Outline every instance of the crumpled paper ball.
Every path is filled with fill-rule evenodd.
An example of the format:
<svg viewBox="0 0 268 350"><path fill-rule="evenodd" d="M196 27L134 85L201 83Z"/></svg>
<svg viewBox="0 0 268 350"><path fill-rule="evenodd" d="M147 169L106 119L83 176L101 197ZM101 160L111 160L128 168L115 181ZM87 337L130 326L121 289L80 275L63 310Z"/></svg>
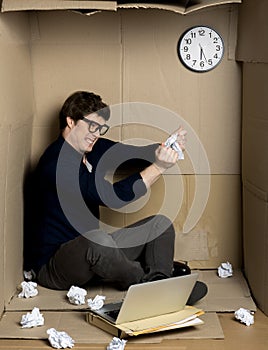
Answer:
<svg viewBox="0 0 268 350"><path fill-rule="evenodd" d="M178 134L176 133L172 135L165 141L165 146L170 147L177 152L179 161L184 159L184 155L182 150L178 142L177 141Z"/></svg>
<svg viewBox="0 0 268 350"><path fill-rule="evenodd" d="M219 277L224 278L231 277L233 275L233 271L231 263L227 262L223 262L225 263L221 263L221 264L218 268L218 273Z"/></svg>
<svg viewBox="0 0 268 350"><path fill-rule="evenodd" d="M92 310L98 310L103 307L104 303L106 297L104 296L96 295L94 299L92 300L91 298L87 300L89 308Z"/></svg>
<svg viewBox="0 0 268 350"><path fill-rule="evenodd" d="M74 286L72 286L69 290L67 294L67 296L69 299L70 303L74 304L79 305L85 304L85 296L87 295L87 291L85 289Z"/></svg>
<svg viewBox="0 0 268 350"><path fill-rule="evenodd" d="M38 293L37 287L37 283L31 281L29 282L23 281L21 284L22 290L18 295L19 298L30 298L36 296Z"/></svg>
<svg viewBox="0 0 268 350"><path fill-rule="evenodd" d="M122 339L120 339L116 337L115 336L107 347L107 350L124 350L125 346L127 341Z"/></svg>
<svg viewBox="0 0 268 350"><path fill-rule="evenodd" d="M242 323L247 324L245 325L249 326L253 324L254 324L254 313L247 309L243 308L239 308L234 314L236 319L240 321Z"/></svg>
<svg viewBox="0 0 268 350"><path fill-rule="evenodd" d="M56 329L52 328L51 328L47 330L47 334L49 335L48 339L50 343L50 344L53 348L60 349L72 348L74 345L74 341L66 332L62 331L57 331Z"/></svg>
<svg viewBox="0 0 268 350"><path fill-rule="evenodd" d="M40 312L39 308L35 307L32 311L33 312L29 312L25 315L23 315L20 323L22 326L22 328L30 328L44 325L44 318L42 314Z"/></svg>

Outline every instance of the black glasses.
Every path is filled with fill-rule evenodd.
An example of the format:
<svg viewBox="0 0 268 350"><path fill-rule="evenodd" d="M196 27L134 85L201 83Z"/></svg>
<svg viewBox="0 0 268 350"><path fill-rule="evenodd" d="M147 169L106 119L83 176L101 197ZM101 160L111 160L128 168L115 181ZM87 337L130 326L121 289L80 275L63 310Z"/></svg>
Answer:
<svg viewBox="0 0 268 350"><path fill-rule="evenodd" d="M106 124L104 124L102 125L94 121L90 120L86 118L81 119L88 124L88 130L90 133L94 133L98 131L99 131L100 135L102 135L106 134L109 129L109 126Z"/></svg>

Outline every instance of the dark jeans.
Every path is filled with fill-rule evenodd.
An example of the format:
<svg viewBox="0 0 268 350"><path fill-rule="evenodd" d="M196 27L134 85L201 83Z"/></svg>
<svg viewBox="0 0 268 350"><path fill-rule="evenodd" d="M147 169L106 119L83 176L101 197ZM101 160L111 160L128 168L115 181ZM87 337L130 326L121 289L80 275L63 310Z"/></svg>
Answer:
<svg viewBox="0 0 268 350"><path fill-rule="evenodd" d="M142 282L158 276L170 277L172 273L173 263L175 234L173 226L169 219L161 215L156 215L142 220L130 226L121 229L111 234L107 234L101 230L90 231L86 236L82 235L62 245L48 263L42 267L38 274L37 278L39 283L47 288L67 290L73 285L82 286L90 282L93 278L98 277L105 281L114 283L121 289L127 289L130 285Z"/></svg>

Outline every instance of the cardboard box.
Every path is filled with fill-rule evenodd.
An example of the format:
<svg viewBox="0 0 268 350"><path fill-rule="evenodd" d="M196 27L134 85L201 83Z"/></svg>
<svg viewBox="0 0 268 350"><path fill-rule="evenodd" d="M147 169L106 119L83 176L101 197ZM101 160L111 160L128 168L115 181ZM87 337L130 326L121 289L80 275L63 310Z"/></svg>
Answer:
<svg viewBox="0 0 268 350"><path fill-rule="evenodd" d="M268 76L268 46L262 44L262 40L257 40L256 38L265 38L268 34L268 30L267 23L264 18L268 10L268 2L259 0L253 2L246 0L243 4L239 11L238 43L237 52L237 59L243 63L243 98L242 111L243 109L242 160L243 200L243 230L244 252L244 261L245 273L249 282L252 292L259 307L268 315L268 277L267 273L268 237L267 225L268 219L267 205L268 191L268 164L266 155L268 144L268 124L267 113L268 103L266 91ZM254 25L248 26L250 20Z"/></svg>
<svg viewBox="0 0 268 350"><path fill-rule="evenodd" d="M266 54L260 55L262 48L258 45L258 51L247 42L248 32L244 31L250 12L250 20L257 24L254 29L265 27L267 18L259 20L252 9L250 1L244 1L242 7L245 11L238 16L236 4L242 1L190 1L158 5L123 4L112 1L73 1L3 0L0 18L1 73L0 98L2 108L0 128L1 171L0 190L2 201L0 208L0 307L1 313L15 293L16 287L22 280L23 211L23 181L28 169L35 165L41 153L58 133L56 114L66 96L76 89L89 89L101 94L109 104L139 101L170 110L186 119L200 139L207 153L211 169L212 189L208 201L208 205L191 232L195 238L193 246L197 251L202 246L202 253L196 262L193 257L190 265L205 268L217 268L220 261L229 259L237 267L242 266L241 227L240 155L241 137L241 88L242 72L241 67L235 60L237 29L237 22L240 17L238 60L248 61L243 70L243 83L247 77L256 84L249 68L252 52L261 57L262 65L254 68L259 70L259 78L267 68ZM176 52L176 45L180 35L187 28L201 23L211 25L221 32L226 44L225 56L220 66L209 74L196 74L185 69L179 62ZM195 196L195 176L204 177L200 163L196 175L186 160L186 166L182 172L183 192L182 208L174 219L177 232L181 232L181 221L186 218ZM120 115L115 121L111 133L113 139L126 140L135 137L158 139L158 130L152 135L146 128L123 126L118 127L118 123L142 122L139 115L124 118ZM129 216L124 213L116 213L111 224L119 226L141 216L141 212ZM266 1L254 1L256 13L264 13ZM146 208L147 212L154 212L159 198L156 193L157 201L151 201ZM266 287L261 278L259 283L254 284L253 294ZM176 181L177 171L164 176L164 181ZM243 113L257 97L249 94ZM265 98L258 105L264 114L265 108ZM265 184L265 178L260 171L260 184ZM147 122L151 127L156 120L148 118ZM112 212L105 212L108 224ZM245 265L248 271L249 262L248 257ZM87 11L91 16L81 15ZM254 184L258 188L258 179Z"/></svg>

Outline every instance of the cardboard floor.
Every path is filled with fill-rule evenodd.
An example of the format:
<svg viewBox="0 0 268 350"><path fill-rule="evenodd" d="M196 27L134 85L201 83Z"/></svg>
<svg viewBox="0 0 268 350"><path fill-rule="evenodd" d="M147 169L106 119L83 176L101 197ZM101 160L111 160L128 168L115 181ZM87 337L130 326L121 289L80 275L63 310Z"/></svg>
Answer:
<svg viewBox="0 0 268 350"><path fill-rule="evenodd" d="M87 305L78 306L70 304L66 296L66 291L54 291L38 286L39 293L36 297L29 299L19 298L15 295L7 306L6 311L0 323L0 338L13 339L47 339L46 329L53 327L59 330L65 330L78 343L108 344L113 336L87 323L86 321ZM218 316L217 312L233 312L241 307L256 311L256 306L250 294L250 291L241 271L235 270L233 276L228 278L219 278L216 270L210 270L206 271L199 271L199 280L204 281L208 286L208 296L196 304L197 308L202 308L206 313L200 317L205 323L199 326L156 334L131 338L130 342L139 343L159 343L167 339L224 339L224 334ZM29 329L22 329L19 323L23 314L33 309L33 307L38 307L45 318L45 326ZM97 294L106 295L106 302L122 299L124 292L117 291L110 287L96 287L88 289L87 298L92 298Z"/></svg>

